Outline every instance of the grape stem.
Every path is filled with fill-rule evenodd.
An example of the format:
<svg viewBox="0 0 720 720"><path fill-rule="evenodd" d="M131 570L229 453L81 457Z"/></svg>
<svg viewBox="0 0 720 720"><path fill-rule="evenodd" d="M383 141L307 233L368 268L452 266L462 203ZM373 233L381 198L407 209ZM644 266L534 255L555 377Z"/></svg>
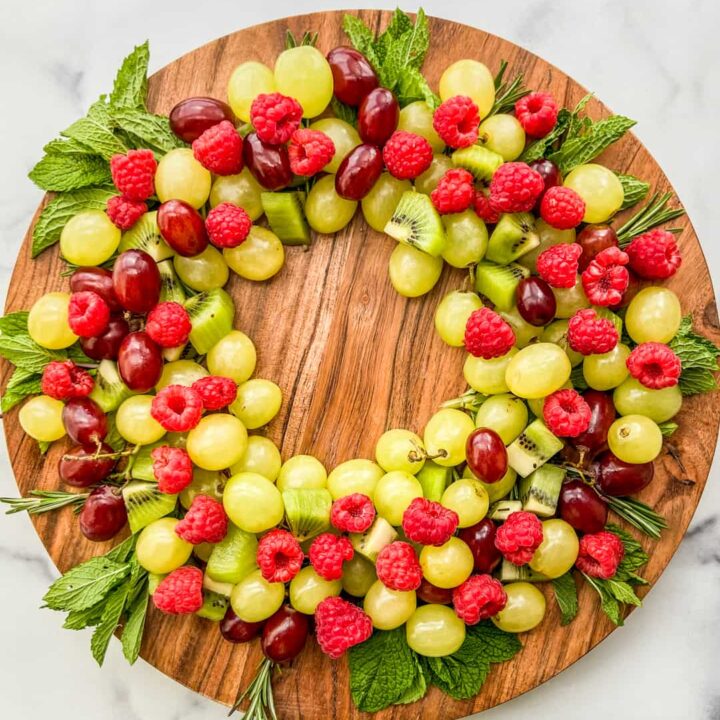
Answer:
<svg viewBox="0 0 720 720"><path fill-rule="evenodd" d="M95 453L91 455L79 456L68 454L63 455L63 460L68 461L81 461L79 462L93 461L107 459L115 459L136 454L138 450L138 446L130 450L127 450L110 453Z"/></svg>
<svg viewBox="0 0 720 720"><path fill-rule="evenodd" d="M236 701L230 710L228 716L237 711L245 699L249 698L249 704L243 715L243 720L277 720L272 687L272 674L275 664L269 658L264 658L249 686L245 690L238 694Z"/></svg>

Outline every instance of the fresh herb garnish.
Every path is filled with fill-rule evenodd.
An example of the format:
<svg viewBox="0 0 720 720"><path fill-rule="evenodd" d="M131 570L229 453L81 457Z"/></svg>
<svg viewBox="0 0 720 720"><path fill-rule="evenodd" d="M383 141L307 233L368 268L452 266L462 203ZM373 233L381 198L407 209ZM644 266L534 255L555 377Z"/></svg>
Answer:
<svg viewBox="0 0 720 720"><path fill-rule="evenodd" d="M5 514L12 514L25 511L31 514L41 514L69 506L81 507L90 493L73 493L61 491L54 491L32 490L26 498L14 498L4 497L0 498L0 503L10 506Z"/></svg>
<svg viewBox="0 0 720 720"><path fill-rule="evenodd" d="M229 711L228 716L232 715L238 709L245 699L249 698L249 703L242 716L243 720L277 720L272 685L272 675L274 664L270 659L264 658L257 670L253 680L246 690L238 694L236 701Z"/></svg>
<svg viewBox="0 0 720 720"><path fill-rule="evenodd" d="M665 421L667 422L658 423L658 427L660 428L663 437L668 437L672 436L679 427L677 423L670 421Z"/></svg>
<svg viewBox="0 0 720 720"><path fill-rule="evenodd" d="M488 115L489 116L500 113L508 113L513 111L515 104L518 100L531 92L523 83L523 74L519 74L510 82L504 81L504 75L508 65L507 60L502 60L498 72L494 78L495 94L495 101Z"/></svg>
<svg viewBox="0 0 720 720"><path fill-rule="evenodd" d="M606 501L613 512L634 527L650 537L656 539L660 538L662 530L668 527L667 521L651 507L641 501L631 497L618 497L604 496Z"/></svg>
<svg viewBox="0 0 720 720"><path fill-rule="evenodd" d="M668 202L673 197L672 193L668 192L662 195L655 193L646 206L639 211L616 231L620 246L624 247L635 237L653 228L686 214L682 208L668 208ZM679 229L670 228L670 232L680 232Z"/></svg>
<svg viewBox="0 0 720 720"><path fill-rule="evenodd" d="M563 575L552 580L553 591L555 599L559 607L561 615L561 625L564 626L570 623L576 617L579 608L576 582L571 570Z"/></svg>
<svg viewBox="0 0 720 720"><path fill-rule="evenodd" d="M621 174L616 173L620 181L623 188L624 196L623 202L620 209L622 210L630 208L639 202L645 199L649 191L650 185L646 182L639 179L631 175Z"/></svg>
<svg viewBox="0 0 720 720"><path fill-rule="evenodd" d="M682 370L679 383L682 394L686 396L713 391L718 387L714 373L718 371L718 357L720 357L720 348L708 339L694 332L692 315L688 315L683 318L679 329L675 337L670 341L669 346L681 360Z"/></svg>

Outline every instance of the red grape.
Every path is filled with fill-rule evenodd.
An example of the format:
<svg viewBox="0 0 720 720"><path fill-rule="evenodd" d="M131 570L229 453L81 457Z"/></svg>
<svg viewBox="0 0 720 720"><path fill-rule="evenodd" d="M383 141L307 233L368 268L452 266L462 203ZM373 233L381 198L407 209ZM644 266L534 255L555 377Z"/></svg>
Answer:
<svg viewBox="0 0 720 720"><path fill-rule="evenodd" d="M335 178L335 188L338 195L349 200L359 201L368 194L381 174L384 166L381 152L376 146L368 144L361 144L349 152L342 161Z"/></svg>
<svg viewBox="0 0 720 720"><path fill-rule="evenodd" d="M576 530L586 533L596 533L604 529L607 521L608 509L607 504L591 486L580 480L573 480L563 484L559 497L558 510L560 517L571 525Z"/></svg>
<svg viewBox="0 0 720 720"><path fill-rule="evenodd" d="M578 271L583 272L598 253L610 247L616 247L619 245L617 236L614 229L608 225L587 225L577 236L576 242L582 247L583 251L579 259Z"/></svg>
<svg viewBox="0 0 720 720"><path fill-rule="evenodd" d="M519 313L525 321L535 326L543 326L549 323L554 318L556 310L556 298L547 282L537 277L530 277L521 280L516 289L517 308Z"/></svg>
<svg viewBox="0 0 720 720"><path fill-rule="evenodd" d="M203 218L196 209L182 200L172 199L161 204L157 212L157 222L160 233L169 246L180 255L186 257L191 257L199 254L205 250L209 242L208 236Z"/></svg>
<svg viewBox="0 0 720 720"><path fill-rule="evenodd" d="M642 283L640 279L632 270L628 270L629 278L628 286L623 295L621 300L618 304L610 306L611 310L616 311L627 306L642 288Z"/></svg>
<svg viewBox="0 0 720 720"><path fill-rule="evenodd" d="M73 442L87 446L95 446L106 437L108 431L106 415L94 401L87 397L79 397L68 400L62 411L62 421L68 435Z"/></svg>
<svg viewBox="0 0 720 720"><path fill-rule="evenodd" d="M308 617L288 605L284 605L266 621L262 633L261 645L265 656L277 663L288 662L294 659L304 647L308 633Z"/></svg>
<svg viewBox="0 0 720 720"><path fill-rule="evenodd" d="M535 210L539 215L539 209L542 197L547 190L556 186L561 185L562 179L559 168L551 161L546 159L539 159L532 162L528 165L542 176L544 183L544 188L535 205Z"/></svg>
<svg viewBox="0 0 720 720"><path fill-rule="evenodd" d="M361 103L358 113L358 131L363 142L383 146L393 133L397 127L399 119L399 104L394 94L389 89L378 87L370 92Z"/></svg>
<svg viewBox="0 0 720 720"><path fill-rule="evenodd" d="M452 589L439 588L423 578L420 585L416 591L417 597L424 602L434 604L441 604L446 605L452 603Z"/></svg>
<svg viewBox="0 0 720 720"><path fill-rule="evenodd" d="M609 429L616 417L616 411L611 396L604 392L593 390L588 390L583 394L583 398L591 408L591 419L587 430L571 440L572 444L578 449L595 453L605 446Z"/></svg>
<svg viewBox="0 0 720 720"><path fill-rule="evenodd" d="M97 454L108 455L114 453L114 449L105 443L101 443L99 447L87 447L79 445L68 450L61 459L59 465L59 476L66 484L76 487L86 487L100 482L108 476L117 462L117 458L107 458L89 459Z"/></svg>
<svg viewBox="0 0 720 720"><path fill-rule="evenodd" d="M368 94L378 86L378 78L372 67L363 54L353 48L345 46L335 48L328 53L327 60L332 70L334 85L334 94L337 99L350 106L357 107Z"/></svg>
<svg viewBox="0 0 720 720"><path fill-rule="evenodd" d="M116 312L122 309L115 295L113 284L113 278L112 274L109 270L99 267L79 267L70 278L70 288L73 293L84 291L93 291L102 297L112 312Z"/></svg>
<svg viewBox="0 0 720 720"><path fill-rule="evenodd" d="M652 480L654 476L654 466L653 462L633 464L622 461L609 450L607 450L597 457L593 463L592 468L595 473L596 482L601 491L610 496L618 497L636 494L647 486Z"/></svg>
<svg viewBox="0 0 720 720"><path fill-rule="evenodd" d="M232 110L226 103L211 97L191 97L177 103L171 111L169 117L170 127L174 134L187 143L191 143L206 130L226 120L234 123L235 119Z"/></svg>
<svg viewBox="0 0 720 720"><path fill-rule="evenodd" d="M263 626L263 622L246 622L237 617L233 610L229 607L226 612L225 616L220 623L220 630L223 637L228 641L234 643L243 643L248 642L256 637L259 633Z"/></svg>
<svg viewBox="0 0 720 720"><path fill-rule="evenodd" d="M93 359L98 360L108 359L113 360L117 359L120 346L122 342L129 332L129 326L126 320L120 315L111 316L105 330L98 336L87 338L80 338L80 344L83 351L87 356Z"/></svg>
<svg viewBox="0 0 720 720"><path fill-rule="evenodd" d="M475 571L479 573L490 573L499 565L502 555L495 545L496 525L490 518L485 518L475 525L461 529L458 537L467 544L473 554Z"/></svg>
<svg viewBox="0 0 720 720"><path fill-rule="evenodd" d="M506 474L508 461L506 448L501 438L495 431L488 428L478 428L469 435L466 444L466 454L468 467L475 476L486 483L493 483L499 481Z"/></svg>
<svg viewBox="0 0 720 720"><path fill-rule="evenodd" d="M118 356L118 370L123 380L130 389L137 392L146 392L155 386L159 380L162 372L163 360L160 348L145 332L136 332L128 334L121 345Z"/></svg>
<svg viewBox="0 0 720 720"><path fill-rule="evenodd" d="M113 270L113 284L115 293L123 308L129 311L137 313L147 313L158 303L161 285L160 273L154 260L148 253L138 250L128 250L120 255L116 260Z"/></svg>
<svg viewBox="0 0 720 720"><path fill-rule="evenodd" d="M255 133L251 133L246 136L243 145L243 158L245 164L258 182L265 188L272 191L282 189L290 184L293 176L290 166L289 156L286 146L274 146L264 143Z"/></svg>
<svg viewBox="0 0 720 720"><path fill-rule="evenodd" d="M98 542L110 540L124 527L127 521L127 514L126 507L119 489L106 485L102 485L92 492L86 501L78 517L81 531L87 539Z"/></svg>

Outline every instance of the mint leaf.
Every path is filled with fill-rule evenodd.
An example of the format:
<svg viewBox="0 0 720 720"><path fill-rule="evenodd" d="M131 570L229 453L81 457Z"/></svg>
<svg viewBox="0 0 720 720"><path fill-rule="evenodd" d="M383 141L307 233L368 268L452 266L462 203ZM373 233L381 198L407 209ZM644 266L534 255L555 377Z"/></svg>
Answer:
<svg viewBox="0 0 720 720"><path fill-rule="evenodd" d="M588 385L585 379L583 371L582 363L572 369L570 379L573 385L576 390L581 391L588 389Z"/></svg>
<svg viewBox="0 0 720 720"><path fill-rule="evenodd" d="M410 704L423 698L427 691L428 683L423 666L415 653L413 657L415 665L415 676L412 683L402 696L396 700L394 704Z"/></svg>
<svg viewBox="0 0 720 720"><path fill-rule="evenodd" d="M343 103L333 96L331 103L331 107L336 117L346 122L354 127L357 125L357 109Z"/></svg>
<svg viewBox="0 0 720 720"><path fill-rule="evenodd" d="M41 374L27 371L21 368L16 368L8 383L4 393L0 402L0 406L3 413L8 411L23 400L29 395L39 394L42 392L41 387Z"/></svg>
<svg viewBox="0 0 720 720"><path fill-rule="evenodd" d="M102 666L112 635L118 627L123 613L130 589L130 583L126 582L115 589L108 597L101 619L94 632L91 639L91 652L97 663Z"/></svg>
<svg viewBox="0 0 720 720"><path fill-rule="evenodd" d="M0 338L0 355L17 367L22 369L29 373L42 373L44 367L53 360L62 360L66 358L66 354L62 351L53 351L42 347L36 343L28 335L22 334L8 335L2 334Z"/></svg>
<svg viewBox="0 0 720 720"><path fill-rule="evenodd" d="M39 188L48 191L70 191L94 185L100 185L111 181L111 177L108 162L100 156L90 154L72 153L51 153L46 155L33 167L28 176Z"/></svg>
<svg viewBox="0 0 720 720"><path fill-rule="evenodd" d="M576 617L578 610L578 601L577 590L574 577L571 571L565 574L552 580L554 595L561 613L561 625L564 626L568 624Z"/></svg>
<svg viewBox="0 0 720 720"><path fill-rule="evenodd" d="M147 582L142 587L143 592L139 592L136 598L129 609L127 622L124 628L121 638L123 653L129 664L134 664L138 657L140 652L146 617L149 601L149 596L147 593Z"/></svg>
<svg viewBox="0 0 720 720"><path fill-rule="evenodd" d="M679 426L676 422L669 421L657 424L662 434L664 437L668 437L672 436Z"/></svg>
<svg viewBox="0 0 720 720"><path fill-rule="evenodd" d="M149 44L146 40L142 45L137 46L124 60L115 78L113 89L110 95L110 104L113 109L126 108L144 108L147 92L147 75L149 59Z"/></svg>
<svg viewBox="0 0 720 720"><path fill-rule="evenodd" d="M639 607L642 603L635 593L635 592L631 585L624 581L610 579L606 581L609 592L618 602L626 604L631 604Z"/></svg>
<svg viewBox="0 0 720 720"><path fill-rule="evenodd" d="M374 48L374 36L372 30L366 26L362 20L352 15L346 14L343 19L343 29L354 47L363 54L377 72L379 65L379 61Z"/></svg>
<svg viewBox="0 0 720 720"><path fill-rule="evenodd" d="M183 142L171 131L168 118L152 114L142 110L127 108L113 111L112 117L119 127L130 135L134 148L148 148L162 154L176 148L185 146Z"/></svg>
<svg viewBox="0 0 720 720"><path fill-rule="evenodd" d="M400 77L397 92L399 104L403 107L411 103L419 100L423 100L434 110L440 105L440 97L434 93L420 71L414 68L410 68L403 71Z"/></svg>
<svg viewBox="0 0 720 720"><path fill-rule="evenodd" d="M556 125L550 133L544 137L528 145L520 157L521 161L529 163L536 160L543 158L550 152L554 145L562 136L566 132L572 116L570 111L564 108L559 111Z"/></svg>
<svg viewBox="0 0 720 720"><path fill-rule="evenodd" d="M718 370L718 357L720 357L720 349L710 340L694 332L692 316L688 314L682 321L676 336L668 344L680 359L682 367L682 371L679 383L680 388L683 395L693 395L712 391L717 388L717 383L713 373Z"/></svg>
<svg viewBox="0 0 720 720"><path fill-rule="evenodd" d="M9 334L22 333L27 334L29 311L19 311L17 312L10 313L0 318L0 334Z"/></svg>
<svg viewBox="0 0 720 720"><path fill-rule="evenodd" d="M63 625L63 629L80 630L90 627L94 627L101 621L105 606L103 601L99 603L83 610L74 610L69 613Z"/></svg>
<svg viewBox="0 0 720 720"><path fill-rule="evenodd" d="M630 175L615 173L620 181L623 188L624 197L623 203L620 209L623 210L631 207L645 199L649 191L650 184Z"/></svg>
<svg viewBox="0 0 720 720"><path fill-rule="evenodd" d="M135 534L129 537L119 545L114 548L105 555L108 560L119 563L125 563L129 561L133 555L138 536Z"/></svg>
<svg viewBox="0 0 720 720"><path fill-rule="evenodd" d="M405 29L398 37L402 39L404 52L403 65L404 68L413 68L419 71L422 67L429 47L430 36L427 18L422 7L417 12L414 26L410 19L406 17L412 29Z"/></svg>
<svg viewBox="0 0 720 720"><path fill-rule="evenodd" d="M127 148L113 132L113 122L104 98L101 98L90 107L86 116L76 121L62 132L61 135L73 139L93 152L108 160L116 153L125 153Z"/></svg>
<svg viewBox="0 0 720 720"><path fill-rule="evenodd" d="M679 386L683 395L688 396L715 391L718 387L717 382L713 374L708 370L697 368L690 368L682 372L679 382Z"/></svg>

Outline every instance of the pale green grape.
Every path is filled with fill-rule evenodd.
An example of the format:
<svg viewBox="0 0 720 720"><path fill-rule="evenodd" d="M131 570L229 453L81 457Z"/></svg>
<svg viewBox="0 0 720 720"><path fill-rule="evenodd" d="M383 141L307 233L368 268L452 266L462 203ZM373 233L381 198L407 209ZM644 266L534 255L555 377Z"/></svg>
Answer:
<svg viewBox="0 0 720 720"><path fill-rule="evenodd" d="M550 519L542 522L543 534L543 541L536 551L529 564L532 569L550 578L557 578L569 571L574 566L579 550L579 541L573 526L561 519Z"/></svg>
<svg viewBox="0 0 720 720"><path fill-rule="evenodd" d="M363 215L368 225L378 232L382 232L397 206L403 193L413 188L409 180L402 180L395 178L387 172L383 172L367 195L362 199L361 204Z"/></svg>
<svg viewBox="0 0 720 720"><path fill-rule="evenodd" d="M203 562L207 563L214 547L214 544L208 543L201 543L194 546L193 550L193 554Z"/></svg>
<svg viewBox="0 0 720 720"><path fill-rule="evenodd" d="M199 495L205 495L221 502L225 483L225 476L217 471L209 471L194 467L192 483L181 492L179 497L181 505L186 509L189 509L194 499Z"/></svg>
<svg viewBox="0 0 720 720"><path fill-rule="evenodd" d="M659 454L662 448L662 434L657 424L645 415L630 414L617 419L609 428L607 441L610 449L619 459L628 463L639 464L653 461Z"/></svg>
<svg viewBox="0 0 720 720"><path fill-rule="evenodd" d="M434 129L433 124L433 109L424 101L420 100L409 104L402 108L400 112L397 130L411 132L425 138L430 144L434 153L442 153L445 148L445 144Z"/></svg>
<svg viewBox="0 0 720 720"><path fill-rule="evenodd" d="M508 445L519 436L526 426L528 421L528 411L525 402L509 393L489 397L480 407L475 418L475 425L478 429L482 427L492 429L499 435L505 445Z"/></svg>
<svg viewBox="0 0 720 720"><path fill-rule="evenodd" d="M447 170L452 169L454 165L451 159L447 155L441 154L435 154L429 168L415 179L415 189L419 192L429 195L437 186L440 180Z"/></svg>
<svg viewBox="0 0 720 720"><path fill-rule="evenodd" d="M239 418L247 429L253 430L268 424L279 412L282 402L282 391L273 381L262 379L250 379L238 387L236 399L229 407L229 411Z"/></svg>
<svg viewBox="0 0 720 720"><path fill-rule="evenodd" d="M201 165L193 156L193 151L189 148L178 148L170 151L159 161L155 176L155 191L161 203L171 199L183 200L197 209L203 206L209 197L212 181L210 172Z"/></svg>
<svg viewBox="0 0 720 720"><path fill-rule="evenodd" d="M280 492L291 489L314 489L326 487L328 478L326 469L318 459L309 455L298 455L290 458L282 465L277 478L277 485Z"/></svg>
<svg viewBox="0 0 720 720"><path fill-rule="evenodd" d="M208 369L212 375L228 377L240 385L250 378L255 369L257 358L256 349L251 339L241 331L233 330L216 343L208 353L206 358Z"/></svg>
<svg viewBox="0 0 720 720"><path fill-rule="evenodd" d="M285 50L277 57L274 70L276 85L279 92L297 99L303 108L303 118L313 118L321 114L329 104L333 94L333 78L330 66L323 54L313 46L305 45Z"/></svg>
<svg viewBox="0 0 720 720"><path fill-rule="evenodd" d="M342 463L332 470L327 479L327 487L334 500L355 493L365 494L372 499L378 482L385 474L382 468L372 461L365 459L353 459Z"/></svg>
<svg viewBox="0 0 720 720"><path fill-rule="evenodd" d="M540 239L540 243L537 247L521 256L516 262L530 269L531 271L536 272L536 264L538 256L545 250L557 244L569 244L575 242L576 238L576 233L575 229L562 230L554 228L541 219L535 220L535 231Z"/></svg>
<svg viewBox="0 0 720 720"><path fill-rule="evenodd" d="M642 289L631 301L627 309L625 320L626 329L631 338L637 343L650 342L667 343L677 334L682 318L682 313L679 299L673 291L667 288L653 286Z"/></svg>
<svg viewBox="0 0 720 720"><path fill-rule="evenodd" d="M667 422L681 410L683 399L682 393L678 385L660 389L647 388L634 378L628 378L617 387L613 394L613 401L617 410L620 415L643 415L658 423Z"/></svg>
<svg viewBox="0 0 720 720"><path fill-rule="evenodd" d="M275 77L271 69L262 63L255 61L248 61L239 65L233 72L228 83L228 101L235 115L244 122L249 122L251 118L250 111L253 100L260 94L268 94L276 91Z"/></svg>
<svg viewBox="0 0 720 720"><path fill-rule="evenodd" d="M377 462L386 472L401 471L412 474L417 474L422 468L425 462L423 442L417 434L405 429L392 429L385 432L379 439L376 445L375 454Z"/></svg>
<svg viewBox="0 0 720 720"><path fill-rule="evenodd" d="M447 242L442 257L447 263L458 268L466 268L479 262L485 255L488 243L488 233L484 221L471 209L462 213L443 215L442 220L446 233Z"/></svg>
<svg viewBox="0 0 720 720"><path fill-rule="evenodd" d="M25 433L35 440L42 442L53 442L63 437L66 433L62 418L64 404L60 401L45 395L41 395L30 398L21 408L18 417L20 425Z"/></svg>
<svg viewBox="0 0 720 720"><path fill-rule="evenodd" d="M199 292L204 292L223 287L227 283L229 276L228 264L220 251L212 245L208 245L204 251L194 257L184 257L177 254L173 259L173 265L181 281L187 286Z"/></svg>
<svg viewBox="0 0 720 720"><path fill-rule="evenodd" d="M266 228L253 225L247 238L240 246L223 249L224 259L230 268L241 277L253 281L264 281L275 275L283 267L285 256L283 245L276 235Z"/></svg>
<svg viewBox="0 0 720 720"><path fill-rule="evenodd" d="M289 587L289 597L292 607L304 614L312 615L320 602L327 598L340 595L343 583L339 580L328 581L321 577L310 565L301 569L299 573L291 580Z"/></svg>
<svg viewBox="0 0 720 720"><path fill-rule="evenodd" d="M231 606L236 615L245 622L260 622L270 617L281 607L285 596L285 585L280 582L268 582L262 575L261 570L255 570L234 586L230 599Z"/></svg>
<svg viewBox="0 0 720 720"><path fill-rule="evenodd" d="M524 149L526 140L525 132L518 120L513 115L498 113L484 120L479 127L479 142L488 149L501 155L505 162L513 161L521 155Z"/></svg>
<svg viewBox="0 0 720 720"><path fill-rule="evenodd" d="M333 175L328 175L321 178L313 186L308 194L305 205L305 214L310 227L318 233L333 234L339 231L350 223L359 203L339 197L335 189L335 179Z"/></svg>
<svg viewBox="0 0 720 720"><path fill-rule="evenodd" d="M233 415L223 413L208 415L202 418L197 426L188 433L186 448L193 463L206 470L221 470L230 467L240 460L244 454L247 446L247 430L241 421Z"/></svg>
<svg viewBox="0 0 720 720"><path fill-rule="evenodd" d="M418 297L431 291L441 276L443 265L442 258L434 257L403 243L398 243L391 255L389 263L389 275L392 285L399 294L405 297Z"/></svg>
<svg viewBox="0 0 720 720"><path fill-rule="evenodd" d="M444 492L440 501L443 506L452 510L458 515L460 528L468 527L477 523L485 517L489 508L489 496L484 486L470 478L462 478L449 485Z"/></svg>
<svg viewBox="0 0 720 720"><path fill-rule="evenodd" d="M466 465L463 473L463 477L472 479L479 483L483 486L488 495L490 504L506 497L510 492L516 483L517 475L513 469L509 468L504 476L497 483L486 483L477 478Z"/></svg>
<svg viewBox="0 0 720 720"><path fill-rule="evenodd" d="M572 368L567 355L560 347L551 343L537 343L520 350L511 360L506 371L506 382L510 391L519 397L528 398L540 398L548 395L559 389L568 380Z"/></svg>
<svg viewBox="0 0 720 720"><path fill-rule="evenodd" d="M567 319L573 316L578 310L582 309L589 308L590 304L584 292L582 284L581 277L577 276L575 285L571 288L552 288L556 301L556 318Z"/></svg>
<svg viewBox="0 0 720 720"><path fill-rule="evenodd" d="M335 118L323 118L312 123L310 129L322 132L329 136L333 141L335 148L335 153L332 159L323 169L324 172L331 173L336 173L342 161L349 152L362 142L357 130L350 124L342 120Z"/></svg>
<svg viewBox="0 0 720 720"><path fill-rule="evenodd" d="M248 168L244 168L240 174L225 176L216 176L213 182L209 198L210 204L213 208L222 203L228 202L232 204L244 208L251 220L256 221L264 212L261 201L261 194L264 190L251 173Z"/></svg>
<svg viewBox="0 0 720 720"><path fill-rule="evenodd" d="M259 474L269 480L274 482L278 476L282 465L280 452L271 439L259 435L249 436L245 453L239 461L230 467L230 471L233 475L242 472L250 472Z"/></svg>
<svg viewBox="0 0 720 720"><path fill-rule="evenodd" d="M373 627L382 630L392 630L404 624L416 610L417 604L415 591L396 591L387 587L378 579L368 590L363 603L363 608L372 621Z"/></svg>
<svg viewBox="0 0 720 720"><path fill-rule="evenodd" d="M149 395L137 395L126 399L118 408L115 419L117 431L129 443L135 445L148 445L158 441L165 435L165 429L152 417L151 412L153 397Z"/></svg>
<svg viewBox="0 0 720 720"><path fill-rule="evenodd" d="M53 350L64 349L75 343L78 338L71 330L68 320L68 311L70 294L62 292L51 292L42 296L34 303L29 312L28 319L28 334L38 345Z"/></svg>
<svg viewBox="0 0 720 720"><path fill-rule="evenodd" d="M375 569L375 565L370 561L356 552L351 560L344 562L343 567L343 572L341 580L343 590L347 593L355 597L364 597L378 578Z"/></svg>
<svg viewBox="0 0 720 720"><path fill-rule="evenodd" d="M525 582L516 582L503 586L507 596L507 602L504 609L491 618L495 625L505 632L518 633L529 631L541 623L545 615L546 607L546 601L542 592L532 584Z"/></svg>
<svg viewBox="0 0 720 720"><path fill-rule="evenodd" d="M490 395L507 393L508 387L505 380L506 370L511 360L518 352L517 348L513 347L504 355L497 358L487 359L468 355L464 364L463 373L465 379L472 389L480 393Z"/></svg>
<svg viewBox="0 0 720 720"><path fill-rule="evenodd" d="M546 395L539 398L528 399L527 402L532 414L539 418L543 419L543 411ZM569 380L557 389L573 389L572 382Z"/></svg>
<svg viewBox="0 0 720 720"><path fill-rule="evenodd" d="M281 494L277 487L268 479L254 472L243 472L234 475L227 481L223 495L223 504L226 512L231 521L239 528L251 533L259 533L273 528L282 521L284 513L284 507Z"/></svg>
<svg viewBox="0 0 720 720"><path fill-rule="evenodd" d="M161 390L170 385L180 385L189 387L197 380L208 376L207 370L199 364L191 360L178 360L164 364L161 376L156 385L156 390Z"/></svg>
<svg viewBox="0 0 720 720"><path fill-rule="evenodd" d="M495 100L495 88L493 75L485 65L473 59L462 59L447 67L440 78L439 85L440 98L444 101L451 97L458 95L468 96L477 104L481 118L485 117L491 109Z"/></svg>
<svg viewBox="0 0 720 720"><path fill-rule="evenodd" d="M109 260L117 249L121 239L121 231L112 222L103 210L88 210L79 213L72 217L63 227L60 237L60 251L63 258L70 263L80 266L97 266Z"/></svg>
<svg viewBox="0 0 720 720"><path fill-rule="evenodd" d="M446 467L458 465L466 460L465 448L467 439L474 429L474 424L469 415L457 409L445 408L435 413L429 420L424 431L424 440L426 451L436 464Z"/></svg>
<svg viewBox="0 0 720 720"><path fill-rule="evenodd" d="M465 624L455 613L452 609L444 605L436 604L428 604L419 607L407 621L406 630L406 637L409 647L420 655L428 657L443 657L454 653L459 650L465 640L466 633Z"/></svg>
<svg viewBox="0 0 720 720"><path fill-rule="evenodd" d="M438 587L447 589L456 587L463 583L470 575L473 569L474 563L473 555L468 545L456 537L451 537L443 546L424 546L421 551L419 559L425 579L429 582Z"/></svg>
<svg viewBox="0 0 720 720"><path fill-rule="evenodd" d="M556 320L546 326L542 334L539 338L540 342L553 343L562 348L567 355L573 367L579 365L584 359L583 355L573 350L569 345L567 338L567 334L569 323L567 320Z"/></svg>
<svg viewBox="0 0 720 720"><path fill-rule="evenodd" d="M443 341L453 347L462 347L464 343L465 328L470 315L483 306L482 302L475 292L453 291L443 298L437 307L434 320L436 330Z"/></svg>
<svg viewBox="0 0 720 720"><path fill-rule="evenodd" d="M614 349L607 353L589 355L583 359L583 375L589 387L596 390L605 391L615 388L622 384L629 375L626 363L631 351L626 344L618 343Z"/></svg>
<svg viewBox="0 0 720 720"><path fill-rule="evenodd" d="M179 521L177 519L165 517L155 521L146 526L140 533L138 537L135 552L139 565L148 572L163 575L169 573L185 564L192 554L193 546L178 536L175 529Z"/></svg>
<svg viewBox="0 0 720 720"><path fill-rule="evenodd" d="M526 321L522 317L516 307L508 311L503 311L498 314L511 326L515 336L515 346L521 349L533 342L543 333L543 327L534 326Z"/></svg>
<svg viewBox="0 0 720 720"><path fill-rule="evenodd" d="M565 177L563 185L576 191L584 201L586 207L583 222L588 223L601 223L606 221L614 215L620 208L623 202L624 194L623 188L616 174L611 170L601 165L591 163L576 167Z"/></svg>
<svg viewBox="0 0 720 720"><path fill-rule="evenodd" d="M414 475L401 471L392 471L384 475L376 484L373 497L378 514L387 520L391 525L398 526L402 525L402 518L403 514L413 499L423 497L422 487Z"/></svg>

